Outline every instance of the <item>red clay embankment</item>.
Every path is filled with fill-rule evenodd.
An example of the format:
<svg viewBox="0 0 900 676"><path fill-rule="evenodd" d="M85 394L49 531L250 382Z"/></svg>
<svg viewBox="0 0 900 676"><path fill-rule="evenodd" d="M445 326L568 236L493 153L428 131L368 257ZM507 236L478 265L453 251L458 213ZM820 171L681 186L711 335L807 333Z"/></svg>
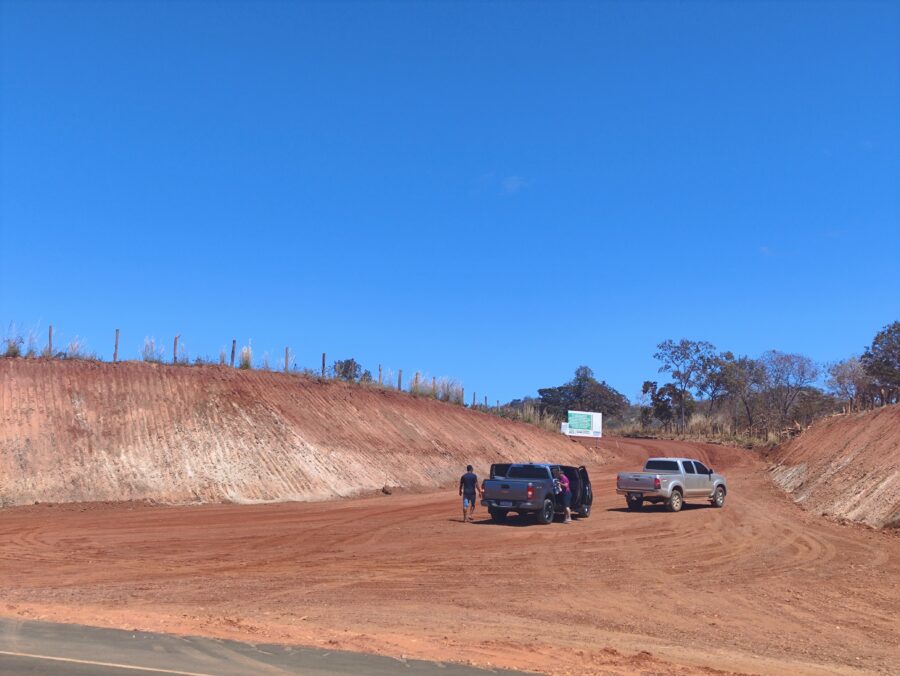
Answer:
<svg viewBox="0 0 900 676"><path fill-rule="evenodd" d="M835 517L864 523L873 527L900 526L900 406L889 406L872 411L831 417L818 422L796 438L776 449L768 458L773 463L772 474L774 481L789 493L796 502L813 511Z"/></svg>
<svg viewBox="0 0 900 676"><path fill-rule="evenodd" d="M445 485L459 476L468 462L483 468L494 461L551 458L571 462L589 460L592 451L561 436L457 406L384 390L286 374L215 367L168 366L135 362L114 364L84 361L0 359L0 505L54 502L149 500L171 503L317 500L352 495L389 485L415 489Z"/></svg>

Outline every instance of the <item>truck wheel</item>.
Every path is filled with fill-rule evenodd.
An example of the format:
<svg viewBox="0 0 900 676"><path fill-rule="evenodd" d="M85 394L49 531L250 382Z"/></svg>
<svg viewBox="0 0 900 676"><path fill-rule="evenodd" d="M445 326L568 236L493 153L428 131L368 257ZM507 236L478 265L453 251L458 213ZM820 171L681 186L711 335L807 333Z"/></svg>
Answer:
<svg viewBox="0 0 900 676"><path fill-rule="evenodd" d="M591 504L586 504L588 505L583 505L579 508L578 513L579 518L589 518L591 511Z"/></svg>
<svg viewBox="0 0 900 676"><path fill-rule="evenodd" d="M552 522L554 517L554 505L551 499L545 499L542 506L541 510L537 512L537 519L540 524L548 524Z"/></svg>
<svg viewBox="0 0 900 676"><path fill-rule="evenodd" d="M724 506L725 498L726 494L725 490L722 486L718 486L715 491L714 495L711 502L714 507L720 508Z"/></svg>
<svg viewBox="0 0 900 676"><path fill-rule="evenodd" d="M683 505L683 497L680 491L676 489L677 490L673 490L666 504L667 510L671 512L676 512L680 511Z"/></svg>
<svg viewBox="0 0 900 676"><path fill-rule="evenodd" d="M509 511L498 509L490 508L489 511L491 517L494 522L500 523L505 522Z"/></svg>
<svg viewBox="0 0 900 676"><path fill-rule="evenodd" d="M643 500L642 496L633 497L629 495L626 498L627 505L629 510L636 511L641 509L643 504Z"/></svg>

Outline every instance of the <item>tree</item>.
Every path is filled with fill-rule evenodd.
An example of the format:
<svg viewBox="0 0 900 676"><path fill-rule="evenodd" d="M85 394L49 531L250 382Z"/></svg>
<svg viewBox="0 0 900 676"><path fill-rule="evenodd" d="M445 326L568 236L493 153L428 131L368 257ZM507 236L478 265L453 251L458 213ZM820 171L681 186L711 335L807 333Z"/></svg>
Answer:
<svg viewBox="0 0 900 676"><path fill-rule="evenodd" d="M728 351L715 355L711 355L703 359L700 365L700 372L698 380L697 391L700 396L705 395L709 402L709 415L715 413L716 405L727 392L725 373L727 366L735 360L733 353Z"/></svg>
<svg viewBox="0 0 900 676"><path fill-rule="evenodd" d="M875 385L881 389L881 397L882 403L890 403L898 399L900 392L900 321L896 321L884 327L875 337L870 347L866 349L860 360L866 372L873 380Z"/></svg>
<svg viewBox="0 0 900 676"><path fill-rule="evenodd" d="M665 429L668 429L674 417L671 397L664 391L657 387L657 382L653 381L644 381L642 388L642 394L650 397L650 405L649 410L652 414L652 417L659 421Z"/></svg>
<svg viewBox="0 0 900 676"><path fill-rule="evenodd" d="M678 401L681 429L685 430L685 404L689 390L698 390L704 381L704 366L713 357L715 348L711 343L704 341L694 341L682 338L678 343L668 340L658 344L654 358L662 362L659 372L666 372L671 373L673 381L679 392Z"/></svg>
<svg viewBox="0 0 900 676"><path fill-rule="evenodd" d="M860 360L854 356L845 360L831 365L828 369L830 376L826 382L827 387L838 397L848 402L849 411L853 411L854 407L858 408L860 403L859 398L861 393L868 388L871 382L871 378L867 373Z"/></svg>
<svg viewBox="0 0 900 676"><path fill-rule="evenodd" d="M751 432L756 421L757 413L761 398L761 394L765 387L765 372L760 362L749 357L743 356L723 364L723 377L725 390L735 401L739 402L747 418L748 426Z"/></svg>
<svg viewBox="0 0 900 676"><path fill-rule="evenodd" d="M628 405L628 399L605 382L597 381L591 369L586 366L579 366L572 380L560 386L539 389L541 411L562 419L569 410L580 410L601 412L607 416L620 414Z"/></svg>
<svg viewBox="0 0 900 676"><path fill-rule="evenodd" d="M801 391L813 383L817 379L819 371L814 362L806 356L781 352L776 350L771 350L763 354L760 360L766 376L766 393L771 405L781 424L787 423L790 411Z"/></svg>
<svg viewBox="0 0 900 676"><path fill-rule="evenodd" d="M336 360L333 365L333 369L335 377L342 380L350 382L355 382L359 380L361 375L362 370L361 366L354 358L343 360Z"/></svg>

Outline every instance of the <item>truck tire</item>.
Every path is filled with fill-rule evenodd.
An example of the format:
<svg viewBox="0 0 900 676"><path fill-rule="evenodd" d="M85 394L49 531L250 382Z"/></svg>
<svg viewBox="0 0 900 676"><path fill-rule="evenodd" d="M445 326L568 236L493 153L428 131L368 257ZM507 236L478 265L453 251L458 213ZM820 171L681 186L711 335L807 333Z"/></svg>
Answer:
<svg viewBox="0 0 900 676"><path fill-rule="evenodd" d="M726 492L723 486L718 486L715 490L711 503L714 507L719 508L723 507L725 500Z"/></svg>
<svg viewBox="0 0 900 676"><path fill-rule="evenodd" d="M541 509L536 514L538 523L545 524L549 524L553 521L555 510L553 501L547 497L544 501Z"/></svg>
<svg viewBox="0 0 900 676"><path fill-rule="evenodd" d="M637 511L641 509L643 504L643 497L639 496L635 498L629 495L626 495L626 499L627 505L629 510L633 511Z"/></svg>
<svg viewBox="0 0 900 676"><path fill-rule="evenodd" d="M591 504L587 504L581 506L578 511L577 514L579 518L589 518L591 511Z"/></svg>
<svg viewBox="0 0 900 676"><path fill-rule="evenodd" d="M667 510L671 512L677 512L681 510L683 505L683 496L680 490L676 489L673 489L666 505Z"/></svg>
<svg viewBox="0 0 900 676"><path fill-rule="evenodd" d="M489 512L491 517L494 522L501 523L505 522L508 514L508 510L499 509L493 508L489 508Z"/></svg>

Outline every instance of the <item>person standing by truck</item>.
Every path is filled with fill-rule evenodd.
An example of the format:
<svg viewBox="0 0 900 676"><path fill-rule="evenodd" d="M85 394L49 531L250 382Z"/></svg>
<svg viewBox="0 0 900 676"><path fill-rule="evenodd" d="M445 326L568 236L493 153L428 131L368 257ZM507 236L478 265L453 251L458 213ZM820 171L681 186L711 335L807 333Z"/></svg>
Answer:
<svg viewBox="0 0 900 676"><path fill-rule="evenodd" d="M467 465L466 473L461 476L459 484L459 494L463 499L463 522L472 521L476 504L476 495L482 494L482 490L472 465Z"/></svg>
<svg viewBox="0 0 900 676"><path fill-rule="evenodd" d="M571 503L572 497L570 481L562 469L560 469L558 476L558 480L562 491L561 496L565 510L565 516L564 523L572 523L571 512Z"/></svg>

